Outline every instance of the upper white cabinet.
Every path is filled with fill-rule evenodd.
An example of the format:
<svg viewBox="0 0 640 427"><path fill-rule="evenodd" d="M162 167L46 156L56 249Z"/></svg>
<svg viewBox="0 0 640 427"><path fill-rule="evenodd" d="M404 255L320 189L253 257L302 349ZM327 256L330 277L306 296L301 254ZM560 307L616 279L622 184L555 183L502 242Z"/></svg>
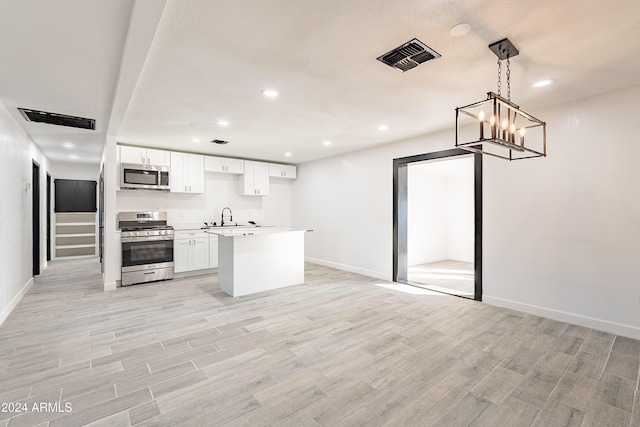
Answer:
<svg viewBox="0 0 640 427"><path fill-rule="evenodd" d="M171 153L170 191L177 193L204 193L204 156L202 155L174 152Z"/></svg>
<svg viewBox="0 0 640 427"><path fill-rule="evenodd" d="M147 148L124 146L119 146L120 150L120 163L145 164L159 166L170 166L171 162L171 153L167 151Z"/></svg>
<svg viewBox="0 0 640 427"><path fill-rule="evenodd" d="M210 156L205 156L205 171L210 172L228 173L235 174L240 174L244 173L244 161L240 159L227 158Z"/></svg>
<svg viewBox="0 0 640 427"><path fill-rule="evenodd" d="M296 178L296 166L277 164L270 163L269 166L269 177L276 177L294 179Z"/></svg>
<svg viewBox="0 0 640 427"><path fill-rule="evenodd" d="M240 191L241 195L246 195L265 196L269 194L269 163L250 161L244 161L244 173L241 177L240 182Z"/></svg>

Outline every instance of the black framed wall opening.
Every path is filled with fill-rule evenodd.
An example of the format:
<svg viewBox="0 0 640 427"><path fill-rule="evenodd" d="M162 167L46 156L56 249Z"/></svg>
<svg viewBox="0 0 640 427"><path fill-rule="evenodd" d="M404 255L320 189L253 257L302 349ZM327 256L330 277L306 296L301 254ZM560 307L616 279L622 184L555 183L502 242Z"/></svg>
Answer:
<svg viewBox="0 0 640 427"><path fill-rule="evenodd" d="M473 154L461 149L453 149L395 159L393 160L393 281L423 287L433 290L473 299L478 301L482 301L482 155L477 153ZM416 175L409 170L417 171L419 165L444 162L455 159L458 166L469 167L468 188L469 199L467 205L469 222L465 232L468 233L468 250L474 253L468 253L468 262L439 264L444 268L450 270L440 270L446 274L436 273L416 274L427 270L417 270L408 264L416 262L412 243L421 239L435 239L434 235L420 227L415 226L415 220L409 221L410 197L415 198L424 191L415 187L409 188L410 182L416 178L409 178ZM434 208L439 202L435 200L431 201L427 195L425 205L431 203ZM412 203L412 218L417 217ZM426 215L424 220L432 222L433 218ZM414 181L414 187L423 181ZM439 280L445 276L448 280ZM424 194L431 194L425 190Z"/></svg>
<svg viewBox="0 0 640 427"><path fill-rule="evenodd" d="M35 276L40 274L40 167L37 162L33 161L32 166L32 244L32 274Z"/></svg>

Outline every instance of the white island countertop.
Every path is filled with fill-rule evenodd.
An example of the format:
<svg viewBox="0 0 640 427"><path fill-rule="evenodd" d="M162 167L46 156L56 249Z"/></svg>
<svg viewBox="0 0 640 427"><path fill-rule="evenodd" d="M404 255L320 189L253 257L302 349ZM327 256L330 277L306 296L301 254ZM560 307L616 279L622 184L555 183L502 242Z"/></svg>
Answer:
<svg viewBox="0 0 640 427"><path fill-rule="evenodd" d="M260 226L258 227L253 226L231 226L227 227L216 227L204 228L205 232L221 236L229 236L227 237L261 234L294 232L298 231L303 232L313 231L312 230L289 228L291 227Z"/></svg>

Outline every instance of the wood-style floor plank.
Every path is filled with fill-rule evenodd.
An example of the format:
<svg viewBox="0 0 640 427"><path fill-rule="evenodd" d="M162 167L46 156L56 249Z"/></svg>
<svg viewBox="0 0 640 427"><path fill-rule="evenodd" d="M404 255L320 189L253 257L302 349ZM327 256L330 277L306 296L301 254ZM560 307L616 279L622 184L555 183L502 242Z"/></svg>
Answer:
<svg viewBox="0 0 640 427"><path fill-rule="evenodd" d="M639 395L640 341L485 304L307 263L305 284L234 299L220 291L216 276L203 276L133 286L104 293L98 263L91 259L51 263L0 329L0 403L27 404L29 411L0 412L0 426L197 426L208 425L233 426L473 426L640 426ZM33 405L44 404L46 410L36 411Z"/></svg>

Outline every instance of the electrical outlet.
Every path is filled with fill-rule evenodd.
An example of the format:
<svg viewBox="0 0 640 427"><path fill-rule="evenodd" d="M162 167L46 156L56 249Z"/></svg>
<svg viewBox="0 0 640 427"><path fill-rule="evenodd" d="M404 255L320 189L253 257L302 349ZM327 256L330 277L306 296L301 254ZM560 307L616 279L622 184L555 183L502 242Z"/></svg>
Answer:
<svg viewBox="0 0 640 427"><path fill-rule="evenodd" d="M181 209L179 212L179 218L183 218L184 216L183 212Z"/></svg>

